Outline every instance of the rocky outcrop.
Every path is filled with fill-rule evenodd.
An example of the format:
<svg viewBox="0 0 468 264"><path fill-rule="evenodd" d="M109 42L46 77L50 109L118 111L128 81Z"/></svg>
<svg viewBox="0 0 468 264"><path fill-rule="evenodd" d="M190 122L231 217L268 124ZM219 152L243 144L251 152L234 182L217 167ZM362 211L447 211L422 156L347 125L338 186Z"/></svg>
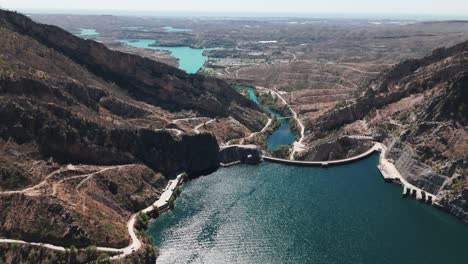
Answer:
<svg viewBox="0 0 468 264"><path fill-rule="evenodd" d="M102 165L123 164L138 162L142 162L166 175L175 175L184 171L191 173L198 174L215 169L218 163L217 159L218 147L215 137L209 134L195 135L183 135L181 139L173 138L168 132L149 130L151 129L111 126L106 126L99 123L83 119L58 105L43 104L31 99L20 99L5 97L0 106L0 117L3 121L0 125L0 136L6 140L10 138L20 143L33 141L37 143L41 153L44 158L52 157L56 160L65 163L78 163Z"/></svg>
<svg viewBox="0 0 468 264"><path fill-rule="evenodd" d="M468 189L466 181L466 176L458 175L457 177L453 177L448 183L447 181L446 187L441 190L438 195L438 203L448 212L456 216L466 222L468 222Z"/></svg>
<svg viewBox="0 0 468 264"><path fill-rule="evenodd" d="M373 145L371 142L354 139L346 137L339 137L337 138L333 138L329 140L325 140L318 142L311 146L305 151L297 155L296 159L300 160L315 161L320 161L337 160L344 159L355 156L365 152L370 149Z"/></svg>
<svg viewBox="0 0 468 264"><path fill-rule="evenodd" d="M438 193L444 182L448 177L444 175L436 172L428 165L420 161L420 157L416 154L413 151L409 146L405 146L404 142L398 141L390 144L387 150L387 159L392 160L399 173L410 183L426 191L434 194Z"/></svg>
<svg viewBox="0 0 468 264"><path fill-rule="evenodd" d="M441 48L434 51L432 55L418 60L409 60L398 64L378 78L377 78L359 89L363 96L356 98L356 100L344 105L340 104L320 117L315 124L307 124L308 128L314 131L326 131L339 128L344 125L363 118L373 110L380 108L409 96L409 95L431 89L440 84L445 83L457 75L461 78L460 73L466 71L466 61L465 57L468 50L468 41L450 48Z"/></svg>
<svg viewBox="0 0 468 264"><path fill-rule="evenodd" d="M368 92L365 96L357 98L356 101L350 103L344 106L339 106L325 113L313 124L305 124L309 129L313 129L314 131L323 132L339 128L344 125L355 121L364 118L371 110L379 108L391 103L398 101L414 92L416 87L405 90L397 91L393 93L377 95L375 91Z"/></svg>
<svg viewBox="0 0 468 264"><path fill-rule="evenodd" d="M104 107L110 111L114 114L127 118L141 118L147 116L151 114L151 112L126 102L117 98L111 97L106 97L99 100L99 104Z"/></svg>
<svg viewBox="0 0 468 264"><path fill-rule="evenodd" d="M233 146L222 147L219 153L219 159L221 164L225 165L235 163L237 162L251 164L255 164L260 163L262 159L262 155L260 150L258 146L252 145L231 145Z"/></svg>

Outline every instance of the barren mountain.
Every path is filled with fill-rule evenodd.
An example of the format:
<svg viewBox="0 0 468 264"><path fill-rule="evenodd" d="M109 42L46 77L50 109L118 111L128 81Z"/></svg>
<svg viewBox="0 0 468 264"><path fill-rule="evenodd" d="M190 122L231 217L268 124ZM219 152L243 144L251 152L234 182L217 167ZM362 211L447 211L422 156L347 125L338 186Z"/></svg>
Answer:
<svg viewBox="0 0 468 264"><path fill-rule="evenodd" d="M218 166L218 144L215 135L199 133L178 126L173 120L187 117L200 116L215 120L233 119L246 131L256 131L262 128L266 119L255 104L238 93L223 81L198 75L190 75L174 67L145 58L110 50L100 43L81 39L57 27L39 24L20 14L0 10L0 212L0 237L12 238L63 245L125 247L130 241L126 225L131 214L156 201L169 178L185 171L192 177L215 170Z"/></svg>
<svg viewBox="0 0 468 264"><path fill-rule="evenodd" d="M468 41L452 47L434 50L432 54L421 59L408 60L397 65L358 90L360 94L356 100L341 104L321 116L316 124L308 124L310 132L307 139L309 149L299 158L304 159L328 159L352 155L369 147L365 140L342 136L347 135L370 135L384 142L388 147L388 155L394 162L401 174L411 183L429 192L437 195L438 201L445 209L463 220L468 222L468 178L467 174L468 128Z"/></svg>

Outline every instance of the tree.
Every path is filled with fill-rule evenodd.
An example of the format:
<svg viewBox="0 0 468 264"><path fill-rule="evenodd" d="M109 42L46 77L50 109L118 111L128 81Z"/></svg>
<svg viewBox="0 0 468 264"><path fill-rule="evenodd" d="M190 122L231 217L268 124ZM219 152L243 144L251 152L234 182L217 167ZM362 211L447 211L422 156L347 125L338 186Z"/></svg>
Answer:
<svg viewBox="0 0 468 264"><path fill-rule="evenodd" d="M73 245L71 245L69 250L70 254L70 262L75 264L76 260L78 253L78 249Z"/></svg>
<svg viewBox="0 0 468 264"><path fill-rule="evenodd" d="M154 209L147 213L149 217L154 219L158 217L159 217L159 210L158 208L154 208Z"/></svg>
<svg viewBox="0 0 468 264"><path fill-rule="evenodd" d="M146 245L145 248L145 262L148 263L155 263L156 261L156 255L154 247L150 245Z"/></svg>
<svg viewBox="0 0 468 264"><path fill-rule="evenodd" d="M104 253L101 253L98 257L96 262L100 264L103 263L103 264L106 263L110 263L110 259L108 254Z"/></svg>
<svg viewBox="0 0 468 264"><path fill-rule="evenodd" d="M86 248L86 253L88 261L94 260L97 256L97 247L95 245L91 245Z"/></svg>
<svg viewBox="0 0 468 264"><path fill-rule="evenodd" d="M31 249L31 250L28 255L27 257L28 263L37 263L38 261L38 253L35 249Z"/></svg>
<svg viewBox="0 0 468 264"><path fill-rule="evenodd" d="M142 212L139 212L136 217L137 219L137 229L141 230L142 229L146 229L148 225L149 219L147 214Z"/></svg>

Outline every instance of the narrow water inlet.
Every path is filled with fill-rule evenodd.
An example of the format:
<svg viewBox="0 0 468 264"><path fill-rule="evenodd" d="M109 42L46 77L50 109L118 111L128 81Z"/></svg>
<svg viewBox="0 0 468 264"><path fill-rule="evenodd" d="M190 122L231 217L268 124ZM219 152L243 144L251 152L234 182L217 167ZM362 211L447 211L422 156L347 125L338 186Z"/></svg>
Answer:
<svg viewBox="0 0 468 264"><path fill-rule="evenodd" d="M263 105L259 102L257 97L255 93L255 89L252 87L247 87L249 98L260 106L267 112L273 115L276 119L281 120L281 125L276 129L268 136L267 143L267 150L272 151L276 150L282 145L289 145L293 143L295 139L295 135L291 130L289 124L289 119L284 118L282 115L274 111L268 107Z"/></svg>

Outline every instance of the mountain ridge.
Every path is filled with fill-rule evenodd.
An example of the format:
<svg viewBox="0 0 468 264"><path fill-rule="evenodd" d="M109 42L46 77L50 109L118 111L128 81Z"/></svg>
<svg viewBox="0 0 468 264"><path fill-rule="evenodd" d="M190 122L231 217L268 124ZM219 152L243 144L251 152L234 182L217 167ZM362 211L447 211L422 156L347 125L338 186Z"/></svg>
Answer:
<svg viewBox="0 0 468 264"><path fill-rule="evenodd" d="M0 10L0 121L0 211L7 213L0 215L0 236L34 242L83 247L94 245L122 248L130 243L126 224L132 214L150 205L159 198L168 181L184 171L191 177L207 174L218 168L219 146L215 135L195 132L185 126L174 123L175 119L195 117L210 118L229 128L229 123L223 123L223 118L234 118L246 131L263 129L266 118L256 104L245 98L223 81L198 75L190 75L174 67L137 56L110 50L101 44L79 38L57 27L39 24L18 13ZM0 248L3 255L10 260L20 262L21 252L9 249ZM60 254L53 255L38 262L46 263L60 260ZM143 256L147 248L143 247L134 257Z"/></svg>
<svg viewBox="0 0 468 264"><path fill-rule="evenodd" d="M342 156L355 155L368 147L366 142L340 137L352 134L371 135L377 140L384 142L388 147L387 156L394 161L396 167L405 179L419 188L437 195L437 201L444 209L468 223L468 164L466 160L468 151L468 108L466 99L468 98L468 40L449 48L438 48L425 58L408 60L396 65L386 72L358 90L359 96L353 101L339 105L318 118L317 122L309 125L310 132L306 138L309 148L299 159L318 159L318 149L322 152L320 157L331 158L341 151Z"/></svg>

